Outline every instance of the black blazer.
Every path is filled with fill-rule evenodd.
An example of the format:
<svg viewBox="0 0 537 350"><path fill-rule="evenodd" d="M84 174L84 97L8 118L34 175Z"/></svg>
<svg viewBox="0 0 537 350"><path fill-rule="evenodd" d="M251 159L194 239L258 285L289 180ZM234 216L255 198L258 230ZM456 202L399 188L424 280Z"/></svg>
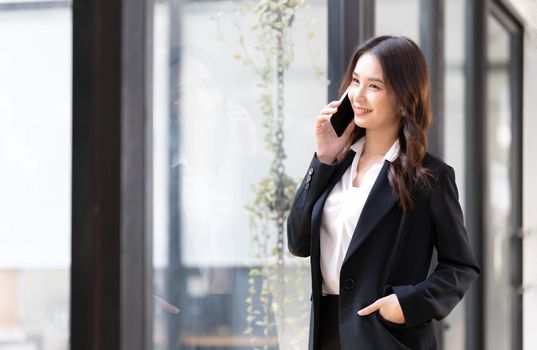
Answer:
<svg viewBox="0 0 537 350"><path fill-rule="evenodd" d="M389 183L388 172L391 163L385 160L382 168L366 202L356 227L340 272L340 318L339 327L342 350L438 349L432 319L440 320L449 314L478 275L479 271L466 235L453 169L441 160L427 153L422 163L434 174L432 192L417 188L413 189L414 210L402 211ZM319 319L322 278L320 268L320 228L323 208L328 195L352 162L355 152L349 151L344 160L334 165L323 164L314 156L303 182L296 193L288 220L288 244L291 254L302 257L310 257L312 281L312 307L309 348L318 350ZM406 322L403 326L383 320L378 312L364 317L357 315L357 311L378 299L392 293L397 294ZM438 251L438 264L435 270L428 276L434 246Z"/></svg>

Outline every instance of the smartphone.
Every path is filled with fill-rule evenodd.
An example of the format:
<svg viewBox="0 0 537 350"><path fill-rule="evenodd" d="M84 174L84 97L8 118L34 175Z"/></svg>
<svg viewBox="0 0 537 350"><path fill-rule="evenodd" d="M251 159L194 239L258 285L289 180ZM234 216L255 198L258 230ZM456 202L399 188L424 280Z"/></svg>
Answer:
<svg viewBox="0 0 537 350"><path fill-rule="evenodd" d="M338 107L336 113L333 114L330 119L330 122L337 136L339 137L343 134L350 122L354 120L354 111L347 93L345 96L342 101Z"/></svg>

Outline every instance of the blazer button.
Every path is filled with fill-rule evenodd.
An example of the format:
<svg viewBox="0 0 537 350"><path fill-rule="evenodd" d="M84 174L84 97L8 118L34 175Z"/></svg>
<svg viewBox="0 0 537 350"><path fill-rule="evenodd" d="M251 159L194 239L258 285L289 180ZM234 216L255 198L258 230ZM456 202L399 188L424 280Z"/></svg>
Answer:
<svg viewBox="0 0 537 350"><path fill-rule="evenodd" d="M312 169L311 167L308 172L309 175L312 175L314 171L313 167Z"/></svg>
<svg viewBox="0 0 537 350"><path fill-rule="evenodd" d="M344 283L344 287L346 290L350 290L354 288L355 287L355 283L353 279L346 279Z"/></svg>
<svg viewBox="0 0 537 350"><path fill-rule="evenodd" d="M312 175L308 175L306 179L307 182L310 182L312 177L310 176Z"/></svg>
<svg viewBox="0 0 537 350"><path fill-rule="evenodd" d="M308 181L305 185L305 189L309 189L310 186Z"/></svg>

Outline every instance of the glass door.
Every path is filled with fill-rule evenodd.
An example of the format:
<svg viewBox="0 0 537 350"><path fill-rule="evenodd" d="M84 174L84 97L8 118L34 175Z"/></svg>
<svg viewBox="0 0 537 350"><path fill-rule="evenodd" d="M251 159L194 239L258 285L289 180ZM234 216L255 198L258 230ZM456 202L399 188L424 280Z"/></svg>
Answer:
<svg viewBox="0 0 537 350"><path fill-rule="evenodd" d="M154 239L153 280L155 300L153 349L303 349L307 347L310 300L309 264L307 260L289 256L284 240L284 205L295 190L314 152L312 123L318 111L326 102L327 32L328 0L275 2L245 1L187 1L163 0L154 2L154 132L153 137Z"/></svg>
<svg viewBox="0 0 537 350"><path fill-rule="evenodd" d="M498 349L521 349L521 322L521 297L520 293L521 277L521 241L518 234L521 223L521 184L520 138L519 127L521 122L520 95L521 78L519 74L521 49L517 42L518 32L506 14L493 6L487 18L487 76L486 81L487 93L486 106L487 114L484 121L485 157L484 227L485 231L484 245L485 311L485 348L493 350Z"/></svg>

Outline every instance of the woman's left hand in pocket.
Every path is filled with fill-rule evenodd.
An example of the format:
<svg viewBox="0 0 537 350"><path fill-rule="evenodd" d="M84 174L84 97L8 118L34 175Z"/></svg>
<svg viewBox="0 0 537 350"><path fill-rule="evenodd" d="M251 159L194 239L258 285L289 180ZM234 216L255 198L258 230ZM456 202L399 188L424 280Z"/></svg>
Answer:
<svg viewBox="0 0 537 350"><path fill-rule="evenodd" d="M385 297L384 297L377 300L373 303L366 307L358 311L358 315L362 316L366 316L374 312L378 311L383 318L388 321L394 323L401 324L405 324L405 319L400 304L396 295L395 294L391 294Z"/></svg>

